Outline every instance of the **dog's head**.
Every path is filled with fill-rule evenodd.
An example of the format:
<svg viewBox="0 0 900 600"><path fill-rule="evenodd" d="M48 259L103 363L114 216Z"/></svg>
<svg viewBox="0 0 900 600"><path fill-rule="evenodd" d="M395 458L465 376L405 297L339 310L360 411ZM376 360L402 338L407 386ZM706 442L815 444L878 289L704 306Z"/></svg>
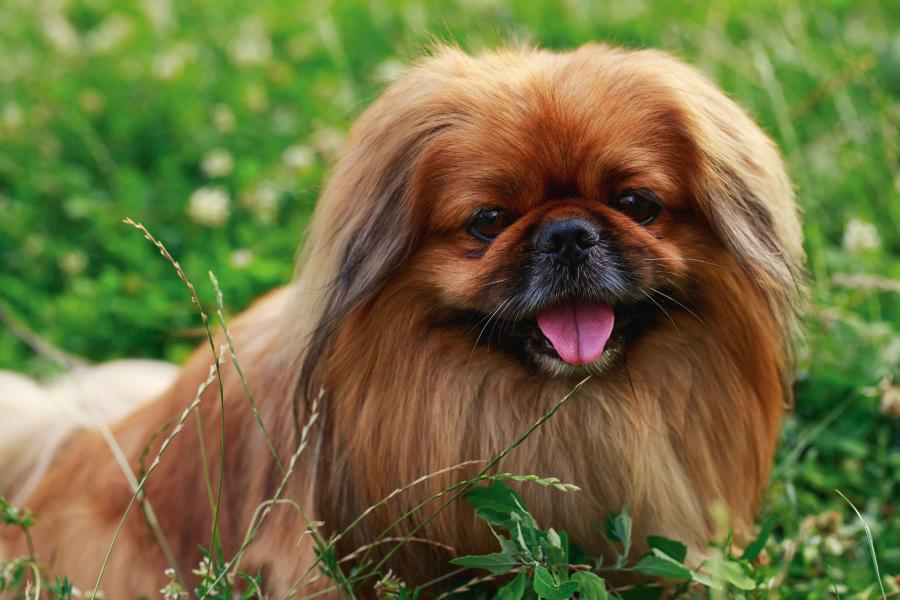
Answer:
<svg viewBox="0 0 900 600"><path fill-rule="evenodd" d="M358 119L317 209L307 254L307 283L328 290L307 360L307 375L339 324L354 310L394 285L426 299L434 321L460 323L455 334L504 348L530 368L552 375L604 368L634 340L657 328L666 329L672 313L689 313L703 322L707 304L723 301L770 317L774 330L787 330L798 290L794 281L803 260L800 231L791 186L773 144L733 102L693 69L661 53L589 45L568 54L516 48L473 58L453 49L440 49L391 87Z"/></svg>

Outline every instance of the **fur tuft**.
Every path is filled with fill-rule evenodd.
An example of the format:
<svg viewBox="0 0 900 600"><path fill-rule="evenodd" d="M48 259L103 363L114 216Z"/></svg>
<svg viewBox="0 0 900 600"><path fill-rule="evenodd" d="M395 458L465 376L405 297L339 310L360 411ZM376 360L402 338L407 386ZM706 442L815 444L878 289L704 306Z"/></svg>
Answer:
<svg viewBox="0 0 900 600"><path fill-rule="evenodd" d="M26 499L43 476L56 455L75 431L95 427L99 421L112 422L165 390L175 378L178 368L168 363L146 360L119 360L95 366L78 368L44 385L16 373L0 371L0 492L15 503Z"/></svg>

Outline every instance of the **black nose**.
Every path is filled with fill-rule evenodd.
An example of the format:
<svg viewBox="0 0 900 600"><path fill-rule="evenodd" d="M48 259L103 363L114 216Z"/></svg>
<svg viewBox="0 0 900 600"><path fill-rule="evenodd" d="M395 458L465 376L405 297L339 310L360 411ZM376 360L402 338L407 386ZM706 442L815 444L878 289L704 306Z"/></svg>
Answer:
<svg viewBox="0 0 900 600"><path fill-rule="evenodd" d="M572 267L577 266L586 260L592 247L596 245L599 240L599 236L594 226L585 220L572 218L554 221L543 228L538 237L537 248L540 252L550 255L557 263Z"/></svg>

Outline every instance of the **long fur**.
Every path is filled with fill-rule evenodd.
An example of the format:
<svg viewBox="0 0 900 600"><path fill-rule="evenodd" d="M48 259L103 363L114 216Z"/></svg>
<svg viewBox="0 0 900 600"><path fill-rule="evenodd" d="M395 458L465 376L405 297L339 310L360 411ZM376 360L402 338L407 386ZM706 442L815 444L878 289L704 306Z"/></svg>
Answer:
<svg viewBox="0 0 900 600"><path fill-rule="evenodd" d="M0 371L0 444L0 493L10 493L9 499L14 502L24 502L46 472L59 449L79 430L95 428L101 422L113 422L162 393L174 380L178 368L168 363L146 360L120 360L93 367L79 367L43 386L17 373Z"/></svg>
<svg viewBox="0 0 900 600"><path fill-rule="evenodd" d="M318 398L320 416L288 490L310 519L325 521L322 534L333 534L391 491L422 476L467 460L484 460L505 447L569 390L580 375L547 376L491 344L475 344L475 334L455 321L460 311L496 305L506 285L493 283L514 270L528 226L566 211L587 210L573 198L584 188L607 189L616 176L661 189L674 206L658 238L610 213L605 217L633 260L645 259L641 277L669 277L682 295L621 357L621 364L598 371L570 403L501 464L503 471L557 476L583 488L572 495L534 488L523 490L539 521L564 530L588 552L608 551L594 527L608 511L627 506L635 521L636 553L648 533L684 540L697 557L717 528L713 515L720 506L740 539L749 536L760 496L767 481L791 376L790 347L802 285L802 239L790 182L774 145L743 111L695 70L659 52L590 45L566 54L519 47L474 57L441 47L386 91L357 121L317 206L296 282L259 301L233 324L238 358L282 464L286 464ZM224 361L222 404L215 389L206 390L198 411L199 427L189 423L173 440L145 491L185 577L199 560L198 544L210 538L211 509L204 480L216 485L222 434L226 445L220 527L226 555L234 554L257 505L273 495L281 476L232 366ZM54 569L90 586L131 492L96 431L71 438L28 501L39 517L33 536L41 556L55 556ZM403 548L389 564L412 584L444 571L449 555L491 551L495 540L468 508L457 502L416 535L439 543ZM201 347L165 394L117 422L113 432L138 471L141 457L158 453L165 427L192 399L210 371L211 351ZM299 512L279 505L241 564L247 572L261 572L272 596L282 595L315 557ZM113 598L155 593L167 564L141 514L134 512L123 529L102 587ZM457 217L463 205L489 193L532 206L501 243L475 258ZM366 544L407 508L474 471L470 466L416 486L364 520L339 543L342 555ZM6 536L7 552L22 552L22 541ZM400 528L407 532L431 512L428 508Z"/></svg>

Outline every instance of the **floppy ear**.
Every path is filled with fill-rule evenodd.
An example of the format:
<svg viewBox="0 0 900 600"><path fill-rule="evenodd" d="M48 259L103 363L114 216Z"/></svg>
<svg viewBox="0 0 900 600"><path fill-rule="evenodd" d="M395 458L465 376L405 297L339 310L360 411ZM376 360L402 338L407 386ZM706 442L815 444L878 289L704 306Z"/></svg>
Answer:
<svg viewBox="0 0 900 600"><path fill-rule="evenodd" d="M801 228L793 188L782 160L773 142L741 109L697 70L656 51L644 51L645 65L654 70L655 79L664 83L680 102L680 111L686 121L688 134L694 145L698 166L693 187L698 208L719 239L748 272L765 295L783 331L789 333L802 296L804 255Z"/></svg>
<svg viewBox="0 0 900 600"><path fill-rule="evenodd" d="M718 98L701 98L695 109L696 139L700 156L700 177L696 184L698 205L720 238L782 310L789 310L798 290L805 257L802 245L802 233L792 186L781 158L772 141L734 104L720 93Z"/></svg>
<svg viewBox="0 0 900 600"><path fill-rule="evenodd" d="M327 356L330 340L337 326L355 309L379 291L390 276L403 264L418 242L420 223L411 192L411 182L424 149L453 118L454 111L446 94L447 75L440 65L457 52L441 50L442 60L427 59L389 89L363 113L351 129L343 152L319 200L301 261L301 293L318 293L317 310L303 340L295 340L304 346L295 407L301 396L309 399L318 393L315 370L321 358Z"/></svg>

